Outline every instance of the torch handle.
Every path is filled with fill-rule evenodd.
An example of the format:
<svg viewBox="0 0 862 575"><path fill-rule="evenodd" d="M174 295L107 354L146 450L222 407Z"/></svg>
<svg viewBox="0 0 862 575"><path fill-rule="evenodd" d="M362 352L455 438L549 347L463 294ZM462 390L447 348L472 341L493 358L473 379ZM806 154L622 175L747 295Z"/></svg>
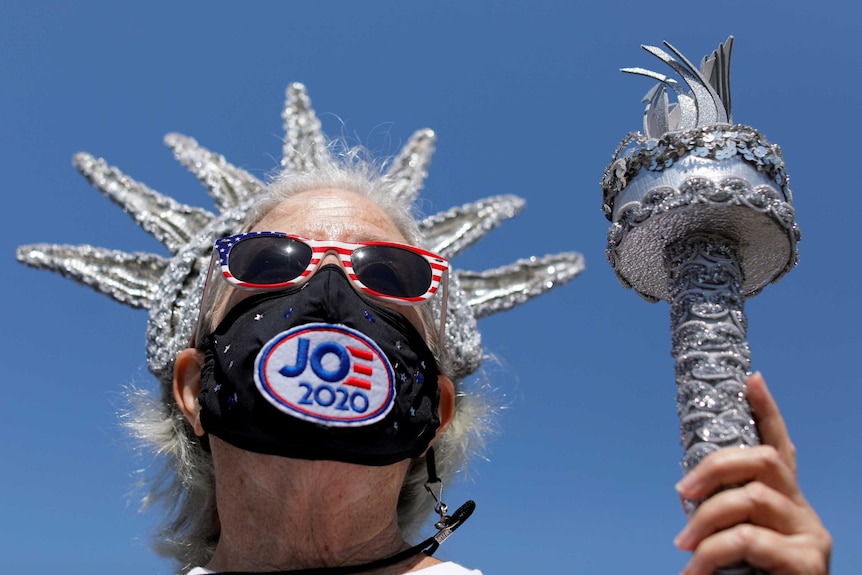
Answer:
<svg viewBox="0 0 862 575"><path fill-rule="evenodd" d="M734 242L715 234L693 235L668 247L665 254L668 277L671 315L672 353L675 360L678 414L681 422L682 468L686 474L709 454L724 447L751 447L760 443L750 407L746 399L745 380L750 372L751 354L746 338L747 322L744 312L743 276ZM746 565L738 565L718 571L723 575L754 575L762 572ZM690 516L701 502L686 500L686 513Z"/></svg>

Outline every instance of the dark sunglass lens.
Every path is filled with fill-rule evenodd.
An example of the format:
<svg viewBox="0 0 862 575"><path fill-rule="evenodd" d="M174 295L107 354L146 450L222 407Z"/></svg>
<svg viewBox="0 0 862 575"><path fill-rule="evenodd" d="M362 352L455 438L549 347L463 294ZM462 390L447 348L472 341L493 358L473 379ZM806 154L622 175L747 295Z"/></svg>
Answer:
<svg viewBox="0 0 862 575"><path fill-rule="evenodd" d="M290 238L278 236L255 236L241 240L232 247L228 257L228 267L232 275L237 279L244 282L262 285L272 285L294 280L304 272L312 258L312 250L308 245Z"/></svg>
<svg viewBox="0 0 862 575"><path fill-rule="evenodd" d="M428 262L418 254L405 249L393 246L366 246L353 251L352 262L354 272L361 282L369 288L382 294L399 297L419 297L426 293L432 282L432 270Z"/></svg>

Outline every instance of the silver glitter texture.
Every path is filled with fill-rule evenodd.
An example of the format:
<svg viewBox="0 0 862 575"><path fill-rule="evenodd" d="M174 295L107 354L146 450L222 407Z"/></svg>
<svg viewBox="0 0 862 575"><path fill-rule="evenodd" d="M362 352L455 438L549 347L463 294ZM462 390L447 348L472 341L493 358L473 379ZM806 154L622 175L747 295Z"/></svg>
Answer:
<svg viewBox="0 0 862 575"><path fill-rule="evenodd" d="M791 193L780 148L770 143L752 127L732 124L730 111L729 70L732 37L702 62L699 71L672 45L664 43L674 56L655 46L643 48L664 62L682 78L681 83L667 76L636 67L622 70L660 81L645 97L644 133L631 133L620 142L601 180L604 213L611 223L606 254L621 283L650 301L668 300L671 310L672 350L675 364L683 471L689 472L706 456L723 447L750 447L760 443L744 388L752 358L746 338L747 324L743 309L745 298L758 294L768 283L776 281L797 264L800 233L794 218ZM726 575L758 572L741 564L719 571ZM686 512L693 513L700 501L686 501ZM668 88L676 95L677 103L668 103Z"/></svg>
<svg viewBox="0 0 862 575"><path fill-rule="evenodd" d="M692 451L699 453L701 448L695 449L695 444L710 443L719 446L750 446L759 444L756 434L751 433L753 418L744 396L743 382L749 372L751 357L746 337L746 322L743 311L744 301L741 291L742 272L737 264L739 257L733 244L716 235L693 235L667 249L671 311L672 355L675 360L678 386L677 407L681 423L681 443L686 452L683 462L684 469L688 470L700 460Z"/></svg>
<svg viewBox="0 0 862 575"><path fill-rule="evenodd" d="M247 199L261 193L265 185L249 173L228 163L224 157L202 147L192 138L174 133L165 136L164 141L172 150L176 159L199 179L208 191L220 212L230 209Z"/></svg>
<svg viewBox="0 0 862 575"><path fill-rule="evenodd" d="M603 209L609 220L613 220L614 205L619 202L618 197L642 170L659 172L670 169L676 163L689 156L717 160L739 159L745 162L764 175L771 184L778 187L786 201L792 202L792 195L779 146L771 144L754 128L741 125L711 125L698 127L688 132L665 134L658 138L649 138L639 133L629 134L621 143L615 152L611 163L605 171L601 184L604 192Z"/></svg>
<svg viewBox="0 0 862 575"><path fill-rule="evenodd" d="M19 247L17 260L34 267L54 271L106 294L118 302L150 310L147 332L147 355L149 370L170 390L174 357L189 343L197 317L205 273L215 239L237 233L248 210L265 188L265 184L185 135L170 134L164 139L178 160L198 178L212 198L218 213L181 204L130 178L101 159L84 154L75 156L75 165L92 184L129 214L137 224L165 245L171 257L145 253L128 253L96 247L43 244ZM538 259L532 258L483 272L451 271L445 344L454 380L460 380L472 373L481 364L482 347L475 319L511 308L573 278L584 268L580 254L563 253ZM500 196L478 201L424 219L419 224L427 247L451 259L523 207L523 200L512 196ZM321 126L302 83L288 86L283 117L286 134L281 165L284 173L299 173L331 161ZM410 206L422 188L434 149L435 135L430 129L416 131L382 175L391 183L392 200ZM439 315L440 301L431 300ZM465 288L460 288L463 273Z"/></svg>
<svg viewBox="0 0 862 575"><path fill-rule="evenodd" d="M768 284L776 281L795 266L798 260L797 243L801 236L795 220L793 207L770 182L741 162L727 161L717 166L715 161L689 157L682 159L677 170L669 170L659 179L652 174L644 174L631 183L630 189L638 192L616 206L608 236L606 255L622 284L633 289L650 302L668 298L668 270L664 267L665 247L693 233L717 231L738 243L743 267L743 292L748 297L756 295Z"/></svg>
<svg viewBox="0 0 862 575"><path fill-rule="evenodd" d="M155 254L139 253L130 253L93 247L88 245L76 246L49 244L37 244L19 248L18 258L33 267L59 272L64 276L95 289L122 303L138 308L149 308L156 297L156 285L166 268L168 259Z"/></svg>
<svg viewBox="0 0 862 575"><path fill-rule="evenodd" d="M643 47L675 70L692 91L686 93L678 82L664 75L639 68L623 70L657 79L661 82L647 94L644 127L646 134L631 133L621 141L602 177L603 211L612 224L608 234L607 257L621 282L651 302L668 298L668 273L663 263L665 248L694 233L719 233L738 245L743 277L743 293L750 297L760 292L768 283L777 281L797 263L800 232L795 220L789 181L779 147L770 143L752 127L731 124L729 84L731 37L702 62L699 71L670 44L664 43L679 61L657 47ZM666 103L667 87L672 88L679 100L674 106ZM665 97L656 99L656 92L663 90ZM656 128L671 130L665 133L655 133Z"/></svg>
<svg viewBox="0 0 862 575"><path fill-rule="evenodd" d="M519 304L539 295L557 285L561 285L571 280L584 269L584 260L580 254L564 253L542 257L533 257L519 260L512 264L481 272L459 270L459 284L467 295L470 308L478 319L512 307L512 302Z"/></svg>
<svg viewBox="0 0 862 575"><path fill-rule="evenodd" d="M95 187L132 217L139 226L164 245L171 253L175 254L190 241L195 232L206 226L216 216L207 210L181 204L172 199L157 192L123 174L119 169L110 166L102 159L97 159L85 153L77 153L74 159L74 165L88 180Z"/></svg>

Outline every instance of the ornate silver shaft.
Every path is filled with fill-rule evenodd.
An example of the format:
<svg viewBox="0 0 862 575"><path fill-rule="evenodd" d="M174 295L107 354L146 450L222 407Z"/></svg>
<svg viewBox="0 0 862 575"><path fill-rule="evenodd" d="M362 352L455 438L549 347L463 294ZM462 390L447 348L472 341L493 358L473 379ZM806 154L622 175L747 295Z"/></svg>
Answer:
<svg viewBox="0 0 862 575"><path fill-rule="evenodd" d="M750 349L746 340L747 322L744 312L743 279L735 243L718 234L692 236L668 247L666 254L671 311L672 353L676 363L677 407L681 423L681 444L685 452L681 464L686 474L709 454L724 447L751 447L760 443L750 408L745 396L745 382L751 363ZM745 564L720 570L721 575L749 575L761 572ZM691 516L700 501L685 501L686 511Z"/></svg>

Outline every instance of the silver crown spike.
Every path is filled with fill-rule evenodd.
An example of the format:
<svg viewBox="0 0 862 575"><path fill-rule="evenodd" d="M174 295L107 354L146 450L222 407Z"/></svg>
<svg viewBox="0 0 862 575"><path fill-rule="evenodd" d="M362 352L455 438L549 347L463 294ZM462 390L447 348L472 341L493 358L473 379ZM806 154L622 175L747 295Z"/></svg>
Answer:
<svg viewBox="0 0 862 575"><path fill-rule="evenodd" d="M165 142L171 149L176 159L193 174L204 185L219 211L223 212L233 208L262 191L266 185L244 170L228 163L224 157L199 145L195 139L176 133L165 135Z"/></svg>
<svg viewBox="0 0 862 575"><path fill-rule="evenodd" d="M414 133L405 145L400 153L394 160L384 175L393 182L393 195L403 203L412 204L421 190L428 175L427 171L435 148L436 137L433 131L429 129L423 129Z"/></svg>
<svg viewBox="0 0 862 575"><path fill-rule="evenodd" d="M664 43L680 61L655 47L644 48L675 69L692 91L681 94L679 84L661 74L640 69L624 69L662 82L648 94L644 134L630 134L620 143L602 179L603 209L612 224L608 234L607 256L621 282L650 301L667 300L670 305L673 356L676 364L677 408L681 422L682 468L687 473L709 454L723 447L751 447L760 442L745 394L745 380L750 372L751 356L746 337L747 321L743 310L745 298L758 294L768 283L778 281L798 260L796 244L800 237L780 150L751 127L730 124L729 68L732 36L696 69L672 45ZM681 117L675 122L673 106L666 103L667 85L676 91ZM720 573L740 575L758 572L739 564ZM688 501L687 511L692 513L698 502Z"/></svg>
<svg viewBox="0 0 862 575"><path fill-rule="evenodd" d="M566 283L581 273L585 269L584 259L580 254L565 253L518 260L514 263L481 272L458 270L458 279L461 287L467 295L470 307L477 319L492 315L509 309L543 293L554 286Z"/></svg>
<svg viewBox="0 0 862 575"><path fill-rule="evenodd" d="M115 300L136 308L150 309L156 296L156 285L167 267L168 259L155 254L141 253L129 253L84 245L80 246L49 244L37 244L18 248L18 259L35 268L53 271L82 284L90 286Z"/></svg>
<svg viewBox="0 0 862 575"><path fill-rule="evenodd" d="M428 217L420 222L420 229L427 240L431 250L451 259L462 252L506 220L516 216L523 208L525 204L524 199L511 195L502 195L487 198L447 210Z"/></svg>
<svg viewBox="0 0 862 575"><path fill-rule="evenodd" d="M119 252L90 246L38 245L19 247L17 260L34 267L58 272L128 305L150 309L147 331L147 357L150 370L168 390L171 386L174 357L188 344L196 317L209 258L215 239L237 233L251 205L266 187L261 181L185 136L170 133L165 139L177 159L197 177L215 201L218 214L178 202L151 189L87 154L77 154L75 164L91 183L131 215L138 224L165 245L173 257L167 258L155 254ZM459 287L459 271L451 270L445 345L451 361L453 379L461 380L479 367L483 354L475 317L511 308L575 277L582 267L580 255L566 253L512 265L512 277L503 277L509 268L464 274L470 293ZM499 196L482 200L430 216L419 223L429 248L449 256L458 254L523 207L523 200L514 196ZM285 173L300 173L333 161L318 119L302 83L289 85L282 117L285 128L282 167ZM392 200L409 208L425 180L435 141L432 130L420 130L411 138L383 176L391 185ZM489 289L496 283L495 297L480 296L478 292Z"/></svg>
<svg viewBox="0 0 862 575"><path fill-rule="evenodd" d="M286 101L282 116L286 136L283 147L283 157L281 163L283 171L287 173L301 173L310 171L315 167L321 165L329 160L325 137L322 132L322 126L311 105L305 86L299 83L293 83L286 90Z"/></svg>
<svg viewBox="0 0 862 575"><path fill-rule="evenodd" d="M207 225L214 215L206 210L182 204L149 188L122 173L119 169L110 166L102 159L97 159L87 153L78 153L74 159L75 168L90 181L90 183L130 215L138 225L164 245L174 255L188 242L195 233Z"/></svg>

